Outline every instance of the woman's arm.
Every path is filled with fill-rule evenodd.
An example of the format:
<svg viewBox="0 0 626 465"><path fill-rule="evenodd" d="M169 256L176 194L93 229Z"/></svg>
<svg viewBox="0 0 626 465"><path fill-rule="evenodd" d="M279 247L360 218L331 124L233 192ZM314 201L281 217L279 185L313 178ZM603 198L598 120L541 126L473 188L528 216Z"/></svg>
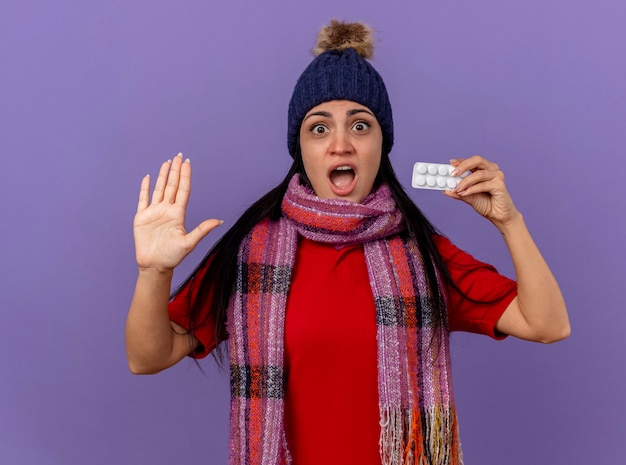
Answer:
<svg viewBox="0 0 626 465"><path fill-rule="evenodd" d="M126 324L126 350L130 371L136 374L156 373L177 363L196 347L198 342L180 326L170 321L167 309L174 269L196 246L206 235L222 222L214 219L205 221L187 234L184 226L186 209L191 188L191 166L189 160L183 161L181 153L171 161L162 164L150 202L150 181L148 175L142 180L137 211L134 222L135 247L139 273Z"/></svg>
<svg viewBox="0 0 626 465"><path fill-rule="evenodd" d="M168 303L172 276L172 272L162 272L155 270L140 270L136 284L126 323L126 348L129 368L133 374L152 374L163 370L179 362L196 347L198 343L186 330L170 320L168 313Z"/></svg>
<svg viewBox="0 0 626 465"><path fill-rule="evenodd" d="M479 156L475 156L465 160L451 160L460 174L470 170L471 174L462 180L455 191L445 191L446 195L463 201L469 204L480 214L488 219L498 228L504 239L509 251L514 265L518 287L518 295L507 308L497 324L497 329L504 333L528 340L546 343L554 342L568 337L570 333L570 325L565 303L557 282L526 227L522 214L516 209L506 187L503 174L497 165Z"/></svg>
<svg viewBox="0 0 626 465"><path fill-rule="evenodd" d="M546 343L556 342L569 336L570 332L569 320L565 303L557 282L526 227L521 213L517 218L500 230L511 255L515 270L518 286L518 295L507 308L496 325L496 329L506 334L510 334L523 339Z"/></svg>

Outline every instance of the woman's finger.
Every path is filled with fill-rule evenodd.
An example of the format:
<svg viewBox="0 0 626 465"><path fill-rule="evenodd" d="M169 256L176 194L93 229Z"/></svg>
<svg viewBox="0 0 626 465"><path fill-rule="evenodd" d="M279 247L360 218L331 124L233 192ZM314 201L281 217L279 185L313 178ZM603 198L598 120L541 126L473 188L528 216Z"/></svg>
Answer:
<svg viewBox="0 0 626 465"><path fill-rule="evenodd" d="M497 172L483 169L479 169L470 173L469 175L460 180L455 189L457 193L463 192L472 186L478 185L489 181L497 176Z"/></svg>
<svg viewBox="0 0 626 465"><path fill-rule="evenodd" d="M456 159L450 160L450 164L455 165L455 173L452 175L458 175L465 172L469 171L473 172L481 170L496 171L500 168L494 163L479 155L475 155L466 159Z"/></svg>
<svg viewBox="0 0 626 465"><path fill-rule="evenodd" d="M149 197L150 179L150 175L148 174L141 181L139 197L138 201L137 212L139 212L147 208L149 204Z"/></svg>
<svg viewBox="0 0 626 465"><path fill-rule="evenodd" d="M187 234L187 236L191 245L191 249L195 248L200 241L214 229L222 224L223 224L223 220L212 219L206 220L201 223L195 228Z"/></svg>
<svg viewBox="0 0 626 465"><path fill-rule="evenodd" d="M175 202L180 180L180 173L182 161L182 153L179 153L172 161L171 163L166 185L164 191L163 200L171 203Z"/></svg>
<svg viewBox="0 0 626 465"><path fill-rule="evenodd" d="M171 160L168 160L162 164L159 172L153 193L152 198L152 204L158 203L163 201L165 187L167 182L169 170L170 170Z"/></svg>
<svg viewBox="0 0 626 465"><path fill-rule="evenodd" d="M180 168L180 180L176 197L175 202L180 205L184 208L186 208L188 200L190 196L191 186L191 163L188 157L182 164Z"/></svg>
<svg viewBox="0 0 626 465"><path fill-rule="evenodd" d="M465 197L470 196L474 194L492 194L499 188L500 184L498 180L494 178L490 178L479 183L471 185L466 188L455 191L461 197Z"/></svg>

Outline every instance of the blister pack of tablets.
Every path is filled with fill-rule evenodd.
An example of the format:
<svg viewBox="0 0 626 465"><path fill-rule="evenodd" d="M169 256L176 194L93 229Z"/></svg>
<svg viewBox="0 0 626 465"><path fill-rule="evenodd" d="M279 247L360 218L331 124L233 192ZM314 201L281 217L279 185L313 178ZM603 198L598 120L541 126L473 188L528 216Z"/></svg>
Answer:
<svg viewBox="0 0 626 465"><path fill-rule="evenodd" d="M416 162L414 165L412 179L412 187L420 189L450 190L455 188L460 180L469 173L464 173L459 176L452 176L451 174L455 169L452 165L446 164L441 164L425 162Z"/></svg>

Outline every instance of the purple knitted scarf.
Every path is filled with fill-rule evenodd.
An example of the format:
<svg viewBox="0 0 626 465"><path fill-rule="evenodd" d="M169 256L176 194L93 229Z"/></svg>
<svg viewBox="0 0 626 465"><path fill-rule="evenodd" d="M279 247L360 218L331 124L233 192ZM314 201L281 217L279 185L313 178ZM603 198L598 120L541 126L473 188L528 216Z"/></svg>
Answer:
<svg viewBox="0 0 626 465"><path fill-rule="evenodd" d="M380 418L380 452L382 464L456 465L462 462L455 411L452 396L448 335L447 327L434 324L432 298L422 264L422 258L415 243L403 239L397 234L403 230L402 217L387 186L382 186L358 204L339 199L321 200L308 188L301 185L298 174L291 181L282 203L283 217L278 221L265 220L255 226L242 243L239 251L236 290L231 299L228 316L231 377L231 465L273 465L291 463L284 428L284 329L286 304L296 252L298 234L312 240L341 246L362 243L376 307L378 359L378 383Z"/></svg>

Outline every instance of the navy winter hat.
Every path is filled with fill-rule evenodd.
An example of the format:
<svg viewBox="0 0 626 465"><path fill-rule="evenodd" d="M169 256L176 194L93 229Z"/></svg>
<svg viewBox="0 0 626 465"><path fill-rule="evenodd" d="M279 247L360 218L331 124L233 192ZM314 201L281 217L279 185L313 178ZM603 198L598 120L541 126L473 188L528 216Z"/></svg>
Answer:
<svg viewBox="0 0 626 465"><path fill-rule="evenodd" d="M315 53L316 57L308 66L297 81L289 106L288 115L288 151L294 158L297 148L299 133L303 118L310 109L324 102L335 100L349 100L364 105L372 111L381 127L383 136L383 151L389 153L393 144L393 124L392 111L385 85L380 75L367 60L373 56L373 39L371 29L362 23L345 23L332 20L329 26L324 27L319 35Z"/></svg>

